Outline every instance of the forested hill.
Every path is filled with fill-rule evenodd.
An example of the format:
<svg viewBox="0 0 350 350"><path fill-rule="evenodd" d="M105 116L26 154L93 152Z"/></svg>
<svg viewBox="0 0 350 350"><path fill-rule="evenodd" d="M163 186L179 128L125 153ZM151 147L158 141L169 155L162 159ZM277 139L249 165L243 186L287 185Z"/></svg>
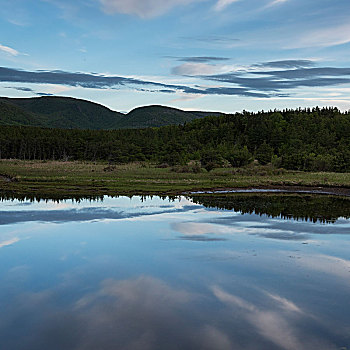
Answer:
<svg viewBox="0 0 350 350"><path fill-rule="evenodd" d="M85 129L113 129L120 119L125 116L121 113L115 112L101 105L87 101L78 99L62 97L46 97L28 98L0 98L0 124L12 125L13 118L9 117L7 112L9 108L15 108L27 114L31 114L31 118L21 119L17 117L16 125L38 126L54 128Z"/></svg>
<svg viewBox="0 0 350 350"><path fill-rule="evenodd" d="M111 110L101 105L85 100L64 97L44 96L46 97L28 98L0 98L0 125L14 125L37 126L52 128L106 130L128 128L137 128L156 127L175 124L181 124L209 115L221 115L221 113L199 112L188 112L173 108L161 106L149 106L137 108L126 114L119 113Z"/></svg>
<svg viewBox="0 0 350 350"><path fill-rule="evenodd" d="M60 160L108 160L114 162L124 162L150 160L161 163L176 164L185 164L190 160L199 160L207 170L226 163L238 167L245 165L256 159L262 164L271 162L276 166L290 169L324 171L350 171L350 112L342 113L336 108L311 109L252 113L247 112L199 119L184 124L154 128L101 131L52 129L12 126L0 126L0 158L36 159L45 160L53 159Z"/></svg>
<svg viewBox="0 0 350 350"><path fill-rule="evenodd" d="M157 127L171 125L183 124L190 121L200 118L208 116L218 116L223 115L223 113L213 112L202 112L192 111L190 112L168 107L164 106L155 105L151 106L140 107L133 110L124 116L120 121L117 128L138 128Z"/></svg>

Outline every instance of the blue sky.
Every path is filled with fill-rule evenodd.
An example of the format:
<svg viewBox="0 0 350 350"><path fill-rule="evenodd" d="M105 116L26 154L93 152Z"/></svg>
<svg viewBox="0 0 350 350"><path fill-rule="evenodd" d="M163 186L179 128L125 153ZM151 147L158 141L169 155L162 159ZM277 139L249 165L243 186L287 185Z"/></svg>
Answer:
<svg viewBox="0 0 350 350"><path fill-rule="evenodd" d="M74 0L0 0L0 96L27 97L53 94L88 99L119 111L128 111L140 105L160 104L186 109L232 112L236 111L319 106L336 106L343 110L350 110L350 0Z"/></svg>

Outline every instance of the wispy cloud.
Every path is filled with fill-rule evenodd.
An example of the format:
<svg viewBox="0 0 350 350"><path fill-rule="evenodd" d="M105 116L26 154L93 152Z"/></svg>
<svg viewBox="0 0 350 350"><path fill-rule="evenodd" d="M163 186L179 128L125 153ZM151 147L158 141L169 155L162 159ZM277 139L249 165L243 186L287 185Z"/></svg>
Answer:
<svg viewBox="0 0 350 350"><path fill-rule="evenodd" d="M298 36L295 40L290 41L290 43L284 46L288 49L302 48L319 47L328 47L345 44L350 42L350 23L346 23L340 25L313 30L308 32L304 32L303 35Z"/></svg>
<svg viewBox="0 0 350 350"><path fill-rule="evenodd" d="M183 65L177 66L172 69L172 74L186 76L207 75L216 74L217 70L216 66L204 63L184 63Z"/></svg>
<svg viewBox="0 0 350 350"><path fill-rule="evenodd" d="M240 44L240 39L234 37L222 35L204 35L202 36L186 36L180 37L180 39L190 41L193 45L193 42L197 42L203 44L203 42L206 46L209 44L216 47L217 46L219 47L230 48L234 47Z"/></svg>
<svg viewBox="0 0 350 350"><path fill-rule="evenodd" d="M147 19L159 16L164 14L173 8L177 6L183 5L187 5L194 2L203 0L127 0L129 1L121 0L99 0L102 6L103 11L108 14L113 14L118 13L138 16L138 17Z"/></svg>
<svg viewBox="0 0 350 350"><path fill-rule="evenodd" d="M0 44L0 52L3 52L9 55L13 56L17 56L21 53L20 52L10 47L6 46Z"/></svg>
<svg viewBox="0 0 350 350"><path fill-rule="evenodd" d="M321 77L337 77L350 76L350 68L321 67L315 68L304 68L285 70L266 71L256 72L252 72L252 74L259 75L266 75L271 76L276 78L293 79L299 79Z"/></svg>
<svg viewBox="0 0 350 350"><path fill-rule="evenodd" d="M13 87L9 86L10 87L4 87L8 89L13 89L18 91L27 92L34 92L34 90L30 88L26 87L14 86Z"/></svg>
<svg viewBox="0 0 350 350"><path fill-rule="evenodd" d="M177 61L186 62L201 63L214 62L227 61L231 59L226 57L210 56L198 56L184 57L180 57L168 56L166 57L178 59L177 60Z"/></svg>
<svg viewBox="0 0 350 350"><path fill-rule="evenodd" d="M272 1L266 5L266 9L268 7L272 7L286 2L290 0L274 0Z"/></svg>
<svg viewBox="0 0 350 350"><path fill-rule="evenodd" d="M295 60L285 60L275 61L265 62L254 65L253 66L253 67L274 68L283 68L287 69L292 68L296 68L311 67L315 65L315 62L311 60L299 60L293 59Z"/></svg>
<svg viewBox="0 0 350 350"><path fill-rule="evenodd" d="M4 87L7 89L11 89L23 92L26 92L37 95L38 96L53 96L53 94L52 93L42 92L38 92L33 89L32 89L28 87L14 86L10 86L8 87Z"/></svg>
<svg viewBox="0 0 350 350"><path fill-rule="evenodd" d="M218 1L215 6L215 10L217 11L221 11L222 10L231 4L240 0L218 0Z"/></svg>
<svg viewBox="0 0 350 350"><path fill-rule="evenodd" d="M345 84L350 84L350 68L342 68L322 67L320 68L307 68L267 71L257 71L237 72L207 76L206 79L225 83L233 84L243 88L255 91L276 92L294 89L300 87L321 87Z"/></svg>

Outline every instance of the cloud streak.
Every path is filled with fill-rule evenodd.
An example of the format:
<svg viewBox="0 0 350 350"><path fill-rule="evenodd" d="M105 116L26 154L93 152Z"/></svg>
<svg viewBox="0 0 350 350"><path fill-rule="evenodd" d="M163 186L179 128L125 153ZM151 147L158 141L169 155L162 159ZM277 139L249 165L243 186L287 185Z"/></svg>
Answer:
<svg viewBox="0 0 350 350"><path fill-rule="evenodd" d="M286 69L267 71L269 70L257 71L236 72L230 73L205 76L206 79L224 83L233 84L245 89L250 90L264 92L278 92L295 89L299 87L322 87L346 84L350 84L350 68L319 67L321 68L308 68ZM297 63L290 62L282 64L297 67ZM264 66L267 67L271 67L275 62L271 62ZM282 65L279 61L276 65Z"/></svg>
<svg viewBox="0 0 350 350"><path fill-rule="evenodd" d="M175 57L172 58L177 58L178 61L192 63L201 63L214 62L227 61L231 59L226 57L208 56L193 56L191 57L183 57L179 58Z"/></svg>
<svg viewBox="0 0 350 350"><path fill-rule="evenodd" d="M129 1L121 0L100 0L101 5L104 12L108 14L113 14L118 13L137 16L141 18L146 19L153 18L164 14L172 9L172 8L183 5L187 5L193 2L200 1L202 0L127 0Z"/></svg>
<svg viewBox="0 0 350 350"><path fill-rule="evenodd" d="M278 5L279 5L288 1L289 0L274 0L272 1L266 5L266 8L271 7Z"/></svg>
<svg viewBox="0 0 350 350"><path fill-rule="evenodd" d="M90 73L75 73L60 71L27 71L14 69L10 68L0 67L0 82L30 83L35 84L47 84L62 85L86 88L101 89L115 88L120 87L131 88L136 90L143 86L150 86L154 88L151 92L161 92L165 93L176 92L181 92L186 94L207 95L226 95L231 96L236 95L240 96L263 97L268 98L270 94L256 92L252 92L244 88L236 88L222 87L214 88L202 87L204 88L172 84L167 84L137 79L117 76L110 76L98 75Z"/></svg>
<svg viewBox="0 0 350 350"><path fill-rule="evenodd" d="M286 45L287 49L303 48L318 47L330 47L345 44L350 42L350 23L345 23L347 24L343 24L326 28L318 29L303 33L297 40L292 40L291 43Z"/></svg>
<svg viewBox="0 0 350 350"><path fill-rule="evenodd" d="M173 68L172 73L179 76L184 76L199 80L203 82L214 81L216 86L198 84L171 84L130 77L113 76L91 73L67 72L58 70L48 71L28 71L11 68L0 67L0 82L43 84L79 87L93 89L130 89L136 91L144 91L152 93L177 93L195 96L221 95L226 96L241 96L259 98L284 97L290 96L293 90L303 87L318 88L350 84L350 68L320 67L314 67L313 61L307 60L285 60L260 63L232 71L233 66L228 66L216 64L210 64L203 62L187 62ZM189 60L214 60L220 58L216 57L189 57ZM30 92L29 88L21 88L17 90ZM228 73L218 73L229 69Z"/></svg>
<svg viewBox="0 0 350 350"><path fill-rule="evenodd" d="M215 6L215 10L217 11L221 11L227 7L228 6L235 2L240 1L238 0L219 0Z"/></svg>
<svg viewBox="0 0 350 350"><path fill-rule="evenodd" d="M3 52L11 56L18 56L20 53L16 50L10 47L6 46L0 44L0 52Z"/></svg>
<svg viewBox="0 0 350 350"><path fill-rule="evenodd" d="M275 61L265 62L258 64L252 66L252 67L273 68L283 68L287 69L298 68L311 67L315 65L314 61L310 60L282 60L278 61Z"/></svg>

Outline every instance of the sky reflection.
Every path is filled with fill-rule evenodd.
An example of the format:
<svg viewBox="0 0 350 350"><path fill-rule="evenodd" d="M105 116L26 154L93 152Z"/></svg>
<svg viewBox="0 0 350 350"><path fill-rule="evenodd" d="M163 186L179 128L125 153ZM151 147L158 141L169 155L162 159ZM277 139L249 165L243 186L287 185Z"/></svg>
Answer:
<svg viewBox="0 0 350 350"><path fill-rule="evenodd" d="M350 222L344 219L328 224L297 221L208 209L186 200L171 202L157 198L141 201L121 198L99 203L65 203L64 209L50 202L46 211L44 203L9 207L7 202L1 203L0 212L1 228L0 237L0 337L3 349L44 350L185 349L333 350L350 347L349 296L350 288L349 232ZM60 213L65 216L62 220L56 219Z"/></svg>

